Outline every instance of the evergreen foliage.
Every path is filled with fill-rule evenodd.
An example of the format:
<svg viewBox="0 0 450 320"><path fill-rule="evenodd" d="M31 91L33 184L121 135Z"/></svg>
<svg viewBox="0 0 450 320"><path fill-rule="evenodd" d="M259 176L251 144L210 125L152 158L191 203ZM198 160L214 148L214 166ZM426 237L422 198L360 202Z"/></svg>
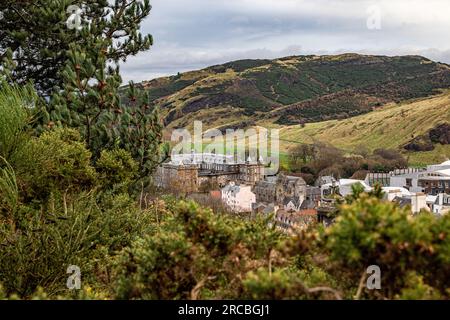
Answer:
<svg viewBox="0 0 450 320"><path fill-rule="evenodd" d="M33 80L38 90L42 95L51 96L55 91L54 87L61 87L64 80L62 72L66 65L66 61L70 59L71 47L75 44L82 48L81 52L88 50L94 50L106 43L104 58L109 62L116 63L140 52L149 49L153 41L151 35L142 35L139 30L142 22L149 14L151 9L150 0L117 0L113 1L103 0L29 0L20 1L5 0L0 3L0 12L3 17L0 21L0 61L9 55L15 63L16 67L11 74L11 81L23 84ZM67 22L73 12L69 11L70 6L76 6L81 9L81 25L82 29L68 28Z"/></svg>

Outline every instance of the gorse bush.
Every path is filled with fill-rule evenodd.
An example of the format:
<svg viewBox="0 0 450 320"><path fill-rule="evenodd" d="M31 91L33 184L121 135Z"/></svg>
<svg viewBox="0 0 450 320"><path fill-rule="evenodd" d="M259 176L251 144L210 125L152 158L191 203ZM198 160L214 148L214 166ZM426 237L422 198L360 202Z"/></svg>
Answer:
<svg viewBox="0 0 450 320"><path fill-rule="evenodd" d="M242 290L242 284L241 279L247 271L259 266L268 266L270 251L276 244L280 236L276 231L267 228L267 224L261 221L246 223L238 219L225 216L216 216L208 209L204 209L192 202L188 203L181 202L167 215L156 232L136 241L131 247L126 249L118 259L117 274L116 297L120 299L190 299L214 297L219 298L230 298L237 297Z"/></svg>
<svg viewBox="0 0 450 320"><path fill-rule="evenodd" d="M135 200L126 191L136 173L137 165L128 152L118 149L103 152L96 164L78 130L60 128L46 131L37 137L28 129L29 117L28 109L12 118L9 108L26 108L28 101L17 93L10 96L19 100L16 105L0 100L0 122L14 121L1 137L5 157L0 157L0 279L5 297L27 297L78 297L68 291L66 285L68 265L78 265L83 273L83 282L97 289L107 282L111 267L110 258L152 227L153 217L140 209ZM45 294L39 294L40 290L45 290ZM14 134L14 139L8 138Z"/></svg>
<svg viewBox="0 0 450 320"><path fill-rule="evenodd" d="M340 293L332 288L327 286L334 283L331 276L319 268L315 267L308 271L304 270L300 271L293 268L280 268L271 273L266 269L260 269L249 272L243 282L244 290L242 298L249 299L263 300L268 299L278 300L287 299L341 299Z"/></svg>
<svg viewBox="0 0 450 320"><path fill-rule="evenodd" d="M78 265L83 271L83 281L98 285L108 272L108 257L131 243L138 236L143 235L145 229L151 226L150 216L138 208L136 201L126 193L110 193L99 198L97 190L106 190L110 187L114 188L116 182L122 185L127 176L130 181L136 166L129 153L119 150L104 153L104 158L99 162L98 173L92 162L91 155L76 130L62 129L46 132L37 138L32 138L16 155L15 172L10 165L1 172L11 172L11 178L17 179L17 197L7 203L15 203L15 208L3 206L3 215L0 222L0 278L5 290L8 294L15 293L22 297L27 297L33 294L39 287L43 287L50 296L68 293L64 283L67 278L66 270L69 265ZM6 196L1 185L2 199ZM3 174L0 181L6 180Z"/></svg>
<svg viewBox="0 0 450 320"><path fill-rule="evenodd" d="M48 199L52 193L67 194L90 189L96 183L97 175L95 169L92 165L91 154L87 149L78 132L72 129L58 129L45 132L38 138L31 138L20 152L16 161L17 172L19 176L20 184L24 194L29 198L38 199Z"/></svg>
<svg viewBox="0 0 450 320"><path fill-rule="evenodd" d="M0 278L7 293L16 293L22 297L26 297L34 293L39 286L45 288L48 294L53 295L70 293L65 285L68 276L66 270L71 265L76 265L81 268L84 284L99 287L111 271L109 257L114 255L116 251L130 245L133 240L142 235L151 223L150 217L138 209L134 201L124 196L114 201L115 205L107 209L101 209L102 204L97 202L93 197L87 194L80 194L72 200L65 210L62 200L54 202L54 211L43 212L27 206L22 206L14 221L4 221L0 227Z"/></svg>
<svg viewBox="0 0 450 320"><path fill-rule="evenodd" d="M382 270L382 289L380 293L392 299L407 284L407 277L410 272L416 272L423 277L425 282L444 294L449 285L446 281L450 275L449 271L450 253L450 240L448 236L450 229L450 219L448 215L438 219L430 214L423 214L413 218L407 209L400 209L392 203L380 201L376 198L371 198L366 195L362 196L350 205L343 205L338 218L336 224L324 232L324 245L329 251L331 260L339 262L344 269L353 270L352 277L356 280L361 274L366 272L366 268L371 265L378 265Z"/></svg>
<svg viewBox="0 0 450 320"><path fill-rule="evenodd" d="M114 274L115 297L121 299L239 299L344 299L447 298L449 293L449 273L448 236L450 229L448 217L438 218L430 214L412 217L407 211L373 196L363 194L348 204L343 204L335 224L329 229L313 228L288 238L269 228L266 221L243 221L237 217L219 216L192 203L167 204L156 228L153 232L137 240L118 256ZM366 289L367 268L372 265L380 266L382 289L372 291Z"/></svg>
<svg viewBox="0 0 450 320"><path fill-rule="evenodd" d="M32 121L37 97L30 86L21 87L8 85L7 83L0 81L0 211L4 216L9 212L13 214L17 208L19 200L19 189L15 170L11 163L19 150L23 150L29 136L29 125Z"/></svg>
<svg viewBox="0 0 450 320"><path fill-rule="evenodd" d="M136 162L128 152L122 149L115 149L111 151L107 150L102 151L99 159L96 163L96 169L99 174L99 180L101 185L110 190L115 189L120 189L123 191L127 190L133 182L137 175L138 167Z"/></svg>
<svg viewBox="0 0 450 320"><path fill-rule="evenodd" d="M19 192L15 172L11 165L2 157L0 157L0 209L14 213L17 209L19 198Z"/></svg>
<svg viewBox="0 0 450 320"><path fill-rule="evenodd" d="M354 298L381 299L415 299L448 298L449 235L450 229L448 217L437 218L429 214L412 217L404 210L376 198L363 194L351 203L342 205L339 217L331 228L306 230L293 237L287 237L268 227L268 220L247 221L228 215L215 215L211 210L202 208L192 202L186 203L171 199L157 201L144 211L136 207L136 202L124 195L104 199L102 204L87 196L76 201L79 205L71 206L67 215L49 215L43 220L34 220L29 208L23 212L32 226L11 239L19 243L9 248L2 257L1 277L8 294L15 293L25 296L34 294L40 285L50 297L60 295L70 298L83 298L68 293L64 287L65 269L59 266L75 263L82 267L84 285L93 288L100 296L121 299L238 299L350 299ZM380 265L382 289L373 291L360 287L361 277L372 264ZM49 249L38 249L30 243L31 239L37 239ZM55 212L64 212L60 203Z"/></svg>

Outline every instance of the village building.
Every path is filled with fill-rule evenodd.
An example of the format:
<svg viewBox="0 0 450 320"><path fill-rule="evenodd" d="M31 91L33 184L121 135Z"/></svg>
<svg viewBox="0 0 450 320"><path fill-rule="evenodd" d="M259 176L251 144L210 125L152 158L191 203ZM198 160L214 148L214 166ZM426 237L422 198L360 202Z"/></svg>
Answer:
<svg viewBox="0 0 450 320"><path fill-rule="evenodd" d="M318 222L322 224L326 227L331 225L333 223L337 209L336 202L336 200L332 198L322 198L320 205L316 208L317 212L317 218Z"/></svg>
<svg viewBox="0 0 450 320"><path fill-rule="evenodd" d="M362 180L348 179L341 179L336 182L329 183L321 185L321 190L322 198L326 197L336 192L343 197L353 194L353 186L358 184L362 186L367 193L373 189L367 183Z"/></svg>
<svg viewBox="0 0 450 320"><path fill-rule="evenodd" d="M388 173L380 173L376 172L374 173L368 173L364 181L369 186L373 187L377 184L383 187L389 187L391 183L390 179L392 174Z"/></svg>
<svg viewBox="0 0 450 320"><path fill-rule="evenodd" d="M308 186L303 178L281 174L277 177L270 177L263 181L258 182L254 187L254 191L256 195L256 202L253 206L253 214L274 214L274 223L277 228L285 232L290 233L300 229L305 228L312 223L317 222L317 213L316 206L320 205L321 197L321 192L319 187Z"/></svg>
<svg viewBox="0 0 450 320"><path fill-rule="evenodd" d="M388 173L368 173L365 180L365 183L372 187L376 184L379 184L386 187L393 187L404 188L412 192L416 192L436 195L440 193L450 193L450 161L446 161L440 164L430 165L424 168L415 168L397 169Z"/></svg>
<svg viewBox="0 0 450 320"><path fill-rule="evenodd" d="M307 228L312 224L317 223L317 212L288 212L284 210L278 210L275 216L275 224L277 228L287 233L294 233L297 231L303 230Z"/></svg>
<svg viewBox="0 0 450 320"><path fill-rule="evenodd" d="M221 188L231 182L253 186L258 182L264 179L264 172L265 166L258 161L254 161L250 159L243 163L233 162L229 156L210 154L192 154L186 155L173 155L171 161L163 164L158 167L154 176L155 185L160 188L172 190L186 193L207 192Z"/></svg>
<svg viewBox="0 0 450 320"><path fill-rule="evenodd" d="M337 182L337 180L332 176L320 176L315 182L315 186L317 187L321 187L323 185L328 184L332 184Z"/></svg>
<svg viewBox="0 0 450 320"><path fill-rule="evenodd" d="M259 182L255 184L254 191L256 195L256 201L259 203L265 203L267 204L272 203L276 203L277 201L276 194L277 184L275 179L271 179L269 180L259 181Z"/></svg>
<svg viewBox="0 0 450 320"><path fill-rule="evenodd" d="M432 172L423 173L419 175L417 184L422 191L427 194L436 195L443 193L450 193L450 169L443 169L445 170L440 170Z"/></svg>
<svg viewBox="0 0 450 320"><path fill-rule="evenodd" d="M430 208L427 204L426 198L427 198L426 194L422 193L415 193L408 196L403 196L394 198L393 202L397 203L401 208L408 206L411 208L411 213L416 214L422 211L426 211L431 212Z"/></svg>
<svg viewBox="0 0 450 320"><path fill-rule="evenodd" d="M434 202L431 206L432 210L432 212L438 215L442 215L447 214L450 212L450 194L446 194L442 193L435 196L435 200Z"/></svg>
<svg viewBox="0 0 450 320"><path fill-rule="evenodd" d="M275 214L280 208L276 205L272 203L271 204L267 204L259 202L256 202L252 204L252 211L253 217L255 217L259 215L267 217L268 216L272 214Z"/></svg>
<svg viewBox="0 0 450 320"><path fill-rule="evenodd" d="M315 204L316 206L320 204L321 198L321 188L319 187L311 186L307 186L306 189L306 195L305 200L306 200Z"/></svg>
<svg viewBox="0 0 450 320"><path fill-rule="evenodd" d="M275 178L271 177L265 181L261 181L255 184L254 191L256 195L256 201L264 203L274 203L278 204L283 205L286 198L297 198L300 204L306 199L307 187L306 183L303 178L299 177L291 176L281 174Z"/></svg>
<svg viewBox="0 0 450 320"><path fill-rule="evenodd" d="M238 213L250 213L252 210L252 205L256 202L256 198L255 194L251 190L251 186L243 185L237 185L233 182L231 182L221 190L222 198L223 203L231 210Z"/></svg>
<svg viewBox="0 0 450 320"><path fill-rule="evenodd" d="M398 187L383 187L382 189L384 193L384 200L390 201L390 202L394 201L395 198L408 197L412 196L411 195L411 192L408 190L404 188Z"/></svg>
<svg viewBox="0 0 450 320"><path fill-rule="evenodd" d="M285 211L288 212L295 212L300 211L300 210L302 203L301 199L298 197L286 197L283 202L283 206Z"/></svg>

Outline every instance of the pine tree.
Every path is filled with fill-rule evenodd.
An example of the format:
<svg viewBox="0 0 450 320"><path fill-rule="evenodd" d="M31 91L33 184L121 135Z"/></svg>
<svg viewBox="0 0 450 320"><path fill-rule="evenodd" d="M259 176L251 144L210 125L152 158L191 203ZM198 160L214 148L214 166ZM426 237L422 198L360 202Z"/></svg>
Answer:
<svg viewBox="0 0 450 320"><path fill-rule="evenodd" d="M106 51L107 43L103 38L92 43L88 50L82 48L78 45L73 45L69 54L69 60L63 73L64 83L62 90L54 94L48 107L43 112L43 122L48 129L54 126L66 126L77 128L83 135L89 148L96 159L103 149L119 147L128 151L139 164L139 172L142 177L147 176L153 171L159 162L160 146L162 139L162 127L157 108L150 107L148 94L137 89L134 83L130 83L126 103L121 103L119 88L121 81L118 67L107 66Z"/></svg>
<svg viewBox="0 0 450 320"><path fill-rule="evenodd" d="M92 43L91 49L87 50L82 48L78 45L73 45L69 53L69 59L66 67L62 73L64 82L62 90L54 94L48 106L42 112L43 117L42 122L48 129L54 126L66 126L78 129L82 134L88 147L97 157L103 148L111 148L114 143L114 129L118 125L118 121L113 112L121 112L118 91L121 81L118 67L106 66L105 44L102 40Z"/></svg>
<svg viewBox="0 0 450 320"><path fill-rule="evenodd" d="M5 79L18 83L33 81L41 94L51 98L40 114L40 131L58 126L72 127L80 131L95 159L99 157L103 149L120 147L130 152L140 165L141 176L150 174L158 163L162 128L158 115L158 110L150 107L148 96L137 92L134 83L130 85L130 97L128 105L121 104L120 91L121 79L118 64L129 56L148 49L152 43L151 35L143 36L139 31L141 21L149 14L151 7L148 0L86 0L45 0L16 2L8 0L0 5L0 13L4 16L0 21L0 26L5 26L0 31L0 53L4 59L3 67ZM69 14L82 15L83 19L72 21L82 23L71 28L67 25ZM81 11L70 12L76 5Z"/></svg>
<svg viewBox="0 0 450 320"><path fill-rule="evenodd" d="M12 75L12 81L19 83L26 83L32 80L40 94L49 97L54 91L56 86L61 87L64 77L62 73L70 54L70 46L75 43L87 50L93 39L103 39L109 42L106 51L105 56L108 63L116 63L126 60L128 56L133 55L150 48L152 41L151 35L142 35L139 30L142 22L150 13L151 7L148 0L20 0L1 0L0 5L0 61L6 59L9 54L17 65ZM85 32L68 27L67 22L71 15L70 6L76 6L83 10L80 13L83 30L90 30Z"/></svg>
<svg viewBox="0 0 450 320"><path fill-rule="evenodd" d="M121 143L120 147L130 152L134 158L138 160L140 172L145 176L152 172L156 167L160 159L160 145L162 141L162 127L157 108L150 106L150 98L147 92L137 89L134 83L130 81L128 92L128 97L129 103L122 109L118 130Z"/></svg>

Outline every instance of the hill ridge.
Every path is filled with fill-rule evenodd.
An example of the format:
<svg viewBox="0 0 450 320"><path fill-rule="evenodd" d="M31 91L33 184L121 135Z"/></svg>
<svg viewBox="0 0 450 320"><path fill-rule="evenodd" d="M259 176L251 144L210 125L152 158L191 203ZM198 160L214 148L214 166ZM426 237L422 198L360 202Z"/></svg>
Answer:
<svg viewBox="0 0 450 320"><path fill-rule="evenodd" d="M326 120L347 118L370 112L390 102L398 102L433 95L441 88L450 88L450 67L446 64L434 62L427 58L415 55L403 56L364 55L353 53L346 54L319 56L321 55L290 56L274 59L243 59L216 65L199 70L182 73L175 76L160 78L142 82L140 86L149 91L153 103L161 109L166 124L169 128L180 127L188 127L194 120L202 120L207 128L222 127L228 124L240 124L250 126L262 121L285 125L308 123Z"/></svg>

